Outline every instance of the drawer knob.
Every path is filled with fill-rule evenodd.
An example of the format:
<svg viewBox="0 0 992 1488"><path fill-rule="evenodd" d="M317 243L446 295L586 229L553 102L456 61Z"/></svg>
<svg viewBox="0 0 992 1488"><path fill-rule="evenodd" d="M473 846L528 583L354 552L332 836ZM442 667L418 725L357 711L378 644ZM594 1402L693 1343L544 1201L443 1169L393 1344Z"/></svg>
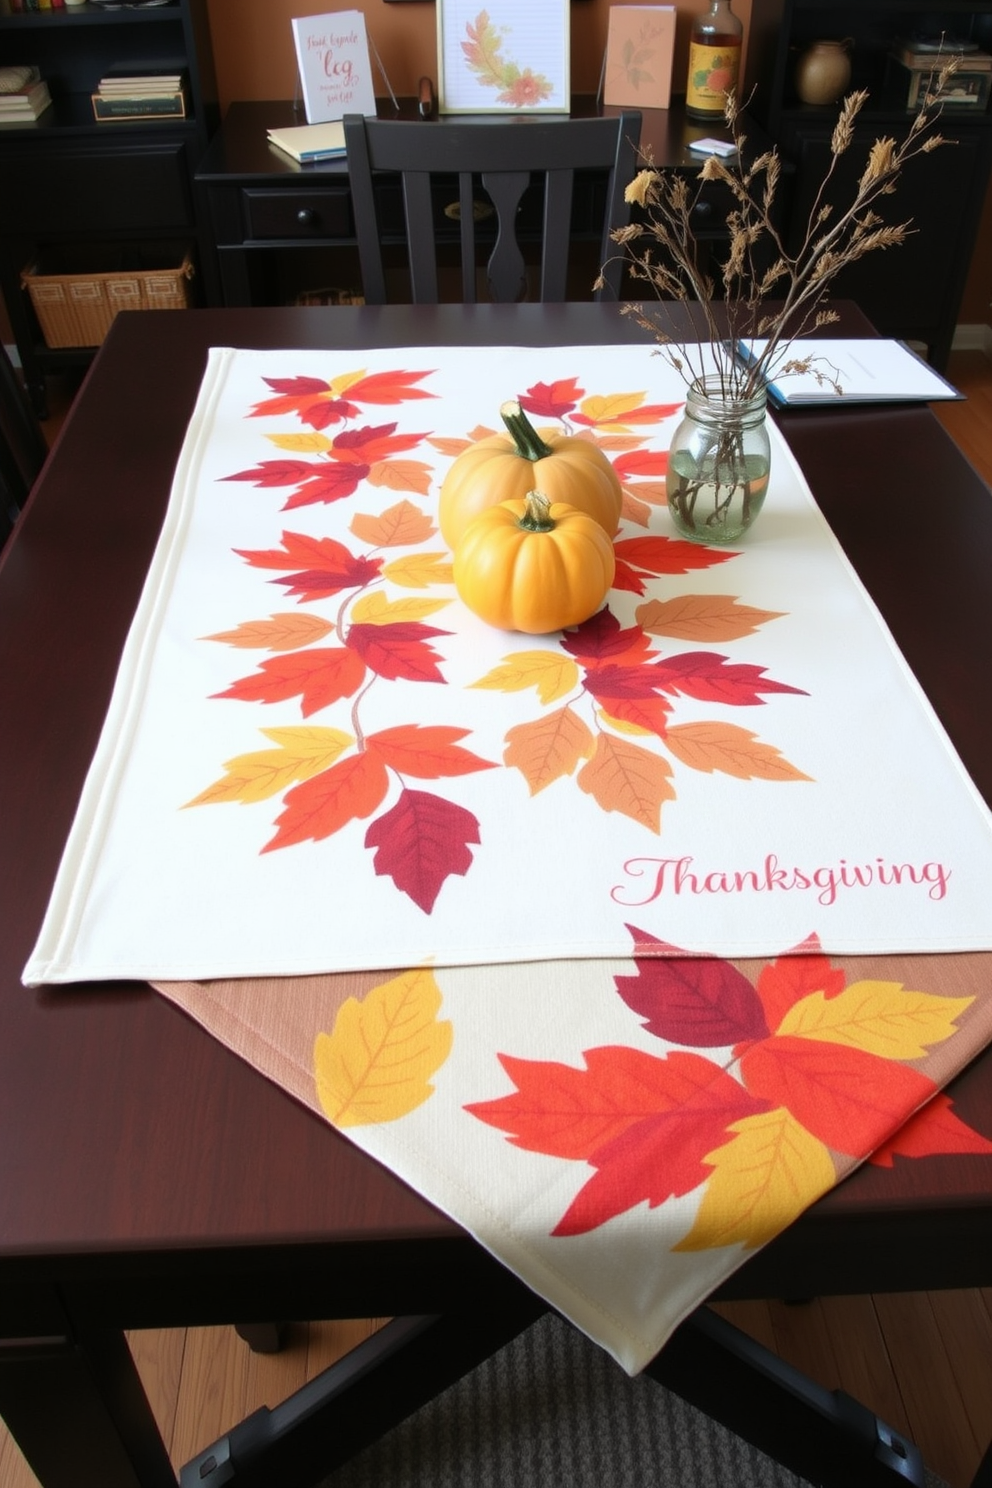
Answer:
<svg viewBox="0 0 992 1488"><path fill-rule="evenodd" d="M316 224L318 220L318 216L314 209L309 207L304 207L299 209L296 215L297 222L302 226L312 226Z"/></svg>
<svg viewBox="0 0 992 1488"><path fill-rule="evenodd" d="M699 217L709 217L713 212L713 205L710 201L700 200L692 207L693 214Z"/></svg>

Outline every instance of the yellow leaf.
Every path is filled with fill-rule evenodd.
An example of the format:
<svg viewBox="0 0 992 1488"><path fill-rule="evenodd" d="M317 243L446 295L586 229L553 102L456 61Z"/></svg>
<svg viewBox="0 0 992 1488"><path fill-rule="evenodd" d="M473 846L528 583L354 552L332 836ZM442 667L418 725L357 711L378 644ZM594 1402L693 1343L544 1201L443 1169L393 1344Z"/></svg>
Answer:
<svg viewBox="0 0 992 1488"><path fill-rule="evenodd" d="M590 756L594 749L594 737L585 722L567 706L540 718L512 728L507 732L504 760L507 767L517 768L527 781L531 794L535 795L558 779L572 774L580 760Z"/></svg>
<svg viewBox="0 0 992 1488"><path fill-rule="evenodd" d="M266 436L271 443L278 448L299 453L321 453L331 448L331 440L317 431L301 432L294 433L270 434Z"/></svg>
<svg viewBox="0 0 992 1488"><path fill-rule="evenodd" d="M579 679L578 667L572 659L555 652L528 649L506 657L503 664L493 669L471 686L475 688L512 692L534 687L542 703L550 703L566 695L576 687Z"/></svg>
<svg viewBox="0 0 992 1488"><path fill-rule="evenodd" d="M675 798L675 791L671 784L671 768L663 758L625 739L603 733L598 736L593 757L578 773L577 783L581 789L592 796L604 811L618 811L657 833L661 831L661 809L664 802Z"/></svg>
<svg viewBox="0 0 992 1488"><path fill-rule="evenodd" d="M433 472L432 467L421 461L396 459L375 462L371 465L367 478L370 484L390 489L412 491L425 496L429 492Z"/></svg>
<svg viewBox="0 0 992 1488"><path fill-rule="evenodd" d="M704 1157L714 1167L691 1230L673 1249L677 1251L696 1251L738 1244L754 1249L772 1239L837 1182L837 1173L828 1148L799 1124L784 1107L743 1119L728 1127L735 1134L730 1142Z"/></svg>
<svg viewBox="0 0 992 1488"><path fill-rule="evenodd" d="M688 640L719 642L738 639L754 634L768 621L780 617L783 612L772 612L740 604L733 595L691 594L664 600L653 599L639 606L635 612L639 625L648 633Z"/></svg>
<svg viewBox="0 0 992 1488"><path fill-rule="evenodd" d="M254 803L280 793L290 785L309 778L326 769L355 742L352 736L336 729L314 726L301 725L260 730L278 747L237 756L223 763L227 774L185 805L191 806L229 802Z"/></svg>
<svg viewBox="0 0 992 1488"><path fill-rule="evenodd" d="M268 619L244 622L234 630L210 635L204 639L225 643L238 648L267 650L277 652L299 649L312 644L333 631L333 624L311 614L290 612L273 614Z"/></svg>
<svg viewBox="0 0 992 1488"><path fill-rule="evenodd" d="M438 1019L442 998L432 972L412 969L372 989L361 1002L351 997L339 1008L332 1034L319 1033L314 1046L315 1079L320 1105L332 1124L342 1128L392 1121L406 1115L428 1099L434 1088L429 1079L447 1059L452 1045L452 1024Z"/></svg>
<svg viewBox="0 0 992 1488"><path fill-rule="evenodd" d="M362 513L355 514L350 524L350 530L361 540L375 547L411 546L422 543L435 534L436 528L428 515L410 501L402 500L377 515Z"/></svg>
<svg viewBox="0 0 992 1488"><path fill-rule="evenodd" d="M697 723L669 726L664 741L674 756L692 768L707 773L719 772L741 779L763 779L775 781L807 781L811 779L788 762L775 747L761 742L754 734L736 725L706 721Z"/></svg>
<svg viewBox="0 0 992 1488"><path fill-rule="evenodd" d="M395 560L383 566L382 574L397 586L418 589L426 588L439 584L450 585L452 581L452 565L450 555L446 552L427 553L417 552Z"/></svg>
<svg viewBox="0 0 992 1488"><path fill-rule="evenodd" d="M334 399L339 399L347 389L366 377L366 368L356 371L339 375L328 384L330 396Z"/></svg>
<svg viewBox="0 0 992 1488"><path fill-rule="evenodd" d="M381 591L374 591L357 600L352 608L350 618L356 622L379 625L384 625L404 621L417 621L451 603L450 599L408 598L389 600Z"/></svg>
<svg viewBox="0 0 992 1488"><path fill-rule="evenodd" d="M636 393L590 396L581 403L581 413L598 426L605 424L622 424L624 415L634 411L643 404L645 396L644 391Z"/></svg>
<svg viewBox="0 0 992 1488"><path fill-rule="evenodd" d="M947 998L906 989L898 982L867 980L852 983L836 996L828 999L820 990L805 997L790 1008L776 1032L843 1045L894 1060L907 1061L924 1057L931 1045L944 1041L956 1031L956 1020L970 1005L973 998Z"/></svg>

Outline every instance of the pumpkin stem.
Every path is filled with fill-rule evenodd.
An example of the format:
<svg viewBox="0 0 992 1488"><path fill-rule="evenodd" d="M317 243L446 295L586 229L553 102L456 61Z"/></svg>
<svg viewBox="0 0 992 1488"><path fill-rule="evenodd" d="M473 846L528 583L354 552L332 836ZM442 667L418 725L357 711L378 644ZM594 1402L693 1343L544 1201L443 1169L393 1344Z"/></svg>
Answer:
<svg viewBox="0 0 992 1488"><path fill-rule="evenodd" d="M500 414L515 443L517 455L535 462L553 454L553 449L541 437L530 422L517 400L509 400L501 405Z"/></svg>
<svg viewBox="0 0 992 1488"><path fill-rule="evenodd" d="M554 530L557 524L550 516L551 503L547 497L538 491L531 491L525 498L526 511L518 520L518 527L530 532L549 532Z"/></svg>

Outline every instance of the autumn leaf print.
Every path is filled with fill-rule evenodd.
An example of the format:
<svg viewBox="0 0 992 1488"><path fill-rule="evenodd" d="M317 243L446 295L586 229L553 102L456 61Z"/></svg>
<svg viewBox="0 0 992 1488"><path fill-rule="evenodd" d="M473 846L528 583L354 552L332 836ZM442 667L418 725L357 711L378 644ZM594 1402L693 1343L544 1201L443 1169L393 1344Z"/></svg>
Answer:
<svg viewBox="0 0 992 1488"><path fill-rule="evenodd" d="M738 1244L750 1250L768 1242L836 1183L836 1169L827 1147L781 1107L729 1124L732 1140L707 1154L704 1161L712 1168L695 1221L688 1234L671 1248L677 1252L690 1252Z"/></svg>
<svg viewBox="0 0 992 1488"><path fill-rule="evenodd" d="M741 604L733 595L702 594L679 596L665 600L653 599L638 607L635 613L639 625L647 634L683 640L705 641L711 643L727 642L755 634L771 620L781 618L782 612L769 611Z"/></svg>
<svg viewBox="0 0 992 1488"><path fill-rule="evenodd" d="M325 770L356 741L351 736L338 729L311 726L297 726L261 730L275 744L275 748L243 754L224 762L226 776L190 801L189 806L235 801L248 804L280 794L290 786Z"/></svg>
<svg viewBox="0 0 992 1488"><path fill-rule="evenodd" d="M327 1118L340 1129L398 1120L424 1103L435 1090L430 1081L449 1056L453 1035L451 1022L437 1018L443 1001L433 974L425 970L408 971L372 989L361 1001L350 997L339 1009L332 1033L318 1033L314 1046L314 1072L318 1100Z"/></svg>
<svg viewBox="0 0 992 1488"><path fill-rule="evenodd" d="M891 1169L896 1158L914 1159L957 1153L992 1155L992 1142L969 1126L954 1112L951 1099L945 1092L939 1092L919 1111L905 1123L891 1139L873 1152L869 1161L874 1165Z"/></svg>
<svg viewBox="0 0 992 1488"><path fill-rule="evenodd" d="M359 416L362 404L387 405L418 399L432 398L436 395L413 385L432 373L397 371L366 376L361 372L345 374L329 382L306 376L282 379L263 378L276 396L257 403L250 412L250 417L268 417L296 414L302 422L318 430Z"/></svg>
<svg viewBox="0 0 992 1488"><path fill-rule="evenodd" d="M430 914L438 895L449 875L466 875L474 859L469 847L481 841L478 818L464 807L431 793L404 788L395 805L368 828L364 846L375 850L373 859L375 871L379 876L387 877L425 913Z"/></svg>
<svg viewBox="0 0 992 1488"><path fill-rule="evenodd" d="M462 53L469 68L482 86L499 88L496 101L516 107L533 107L551 94L553 85L543 74L534 74L530 68L521 69L516 62L504 60L501 50L506 29L493 26L487 12L483 10L478 13L474 23L466 23L466 40L460 43Z"/></svg>
<svg viewBox="0 0 992 1488"><path fill-rule="evenodd" d="M382 559L353 554L342 544L331 538L314 538L307 535L285 531L282 535L282 548L266 550L235 550L250 566L280 571L283 576L272 581L285 586L287 593L298 595L302 601L322 599L338 594L345 590L362 588L378 576L382 567Z"/></svg>
<svg viewBox="0 0 992 1488"><path fill-rule="evenodd" d="M300 649L326 637L333 629L333 625L317 616L292 612L272 615L265 620L244 622L233 630L209 635L204 638L242 649L257 649L277 652Z"/></svg>
<svg viewBox="0 0 992 1488"><path fill-rule="evenodd" d="M851 981L822 954L816 937L762 967L754 984L730 961L680 954L678 948L628 925L635 951L634 973L615 977L617 992L647 1034L684 1048L659 1057L624 1045L586 1049L583 1069L499 1054L499 1061L516 1088L513 1093L466 1106L471 1115L504 1131L514 1145L593 1168L551 1233L561 1237L587 1232L635 1206L699 1192L695 1220L674 1250L694 1251L733 1244L751 1248L768 1241L836 1182L841 1158L862 1159L877 1150L879 1163L890 1166L896 1157L953 1151L992 1155L992 1143L960 1122L929 1077L908 1063L951 1036L972 999L939 997L886 981ZM720 1049L726 1068L695 1050Z"/></svg>

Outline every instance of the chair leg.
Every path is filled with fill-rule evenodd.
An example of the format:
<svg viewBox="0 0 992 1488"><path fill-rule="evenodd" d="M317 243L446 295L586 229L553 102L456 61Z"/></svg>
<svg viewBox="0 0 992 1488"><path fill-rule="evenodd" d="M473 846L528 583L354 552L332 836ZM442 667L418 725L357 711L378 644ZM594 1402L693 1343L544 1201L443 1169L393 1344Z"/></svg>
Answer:
<svg viewBox="0 0 992 1488"><path fill-rule="evenodd" d="M923 1458L915 1445L845 1393L823 1389L704 1306L683 1323L646 1371L650 1376L790 1470L828 1488L926 1488Z"/></svg>
<svg viewBox="0 0 992 1488"><path fill-rule="evenodd" d="M180 1488L272 1488L310 1488L512 1340L548 1309L538 1298L521 1290L520 1296L492 1315L403 1317L389 1323L275 1409L262 1407L180 1469Z"/></svg>

